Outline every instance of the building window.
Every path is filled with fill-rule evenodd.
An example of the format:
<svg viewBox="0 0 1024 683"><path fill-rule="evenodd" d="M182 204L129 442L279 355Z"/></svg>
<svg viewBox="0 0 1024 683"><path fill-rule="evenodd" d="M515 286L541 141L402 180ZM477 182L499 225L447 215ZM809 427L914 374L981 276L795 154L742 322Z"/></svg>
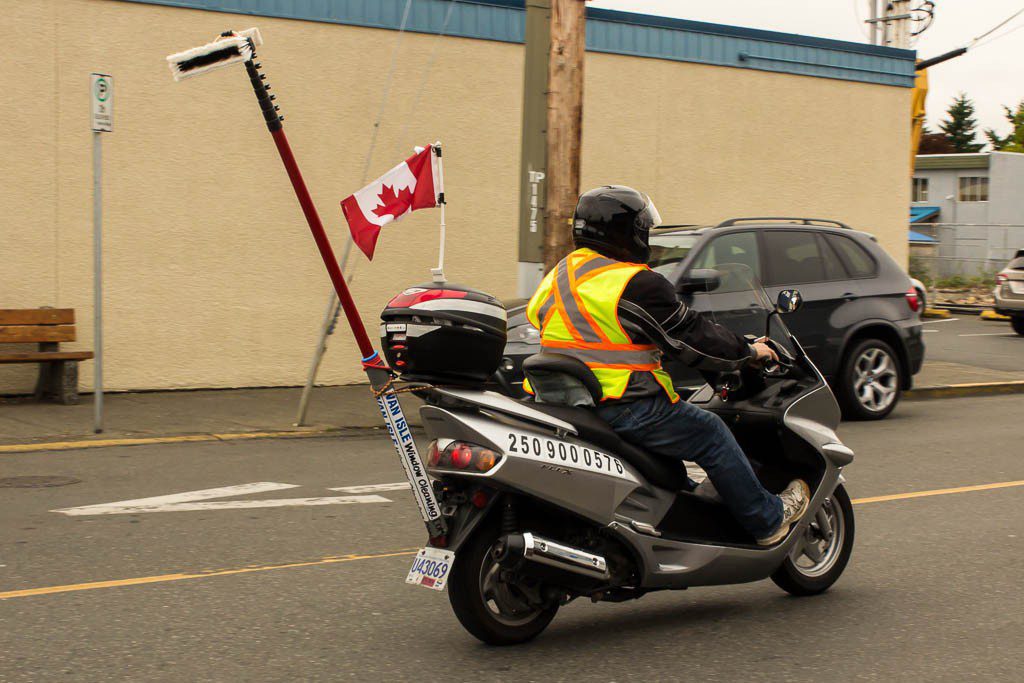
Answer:
<svg viewBox="0 0 1024 683"><path fill-rule="evenodd" d="M928 178L920 178L916 177L912 179L912 202L923 202L928 201L928 194L929 182Z"/></svg>
<svg viewBox="0 0 1024 683"><path fill-rule="evenodd" d="M959 184L958 201L965 202L980 202L989 200L989 177L959 177Z"/></svg>

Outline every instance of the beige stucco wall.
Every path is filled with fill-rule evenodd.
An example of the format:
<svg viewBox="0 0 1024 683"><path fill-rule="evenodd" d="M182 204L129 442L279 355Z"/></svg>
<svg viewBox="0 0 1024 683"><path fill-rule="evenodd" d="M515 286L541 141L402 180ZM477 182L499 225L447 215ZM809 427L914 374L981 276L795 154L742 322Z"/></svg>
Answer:
<svg viewBox="0 0 1024 683"><path fill-rule="evenodd" d="M909 184L905 150L909 147L909 89L836 80L613 55L588 53L584 118L583 187L615 181L645 189L655 201L666 223L712 223L737 216L806 216L836 219L876 235L884 248L900 263L906 263ZM634 100L624 102L622 92L635 91Z"/></svg>
<svg viewBox="0 0 1024 683"><path fill-rule="evenodd" d="M339 254L347 231L337 203L359 186L368 143L397 32L319 23L250 17L105 0L0 0L6 27L0 70L18 74L18 97L0 98L5 179L0 190L0 307L70 306L78 310L80 341L67 348L92 348L91 134L88 128L88 72L103 71L115 76L115 132L104 137L106 387L115 389L296 385L303 381L330 285L240 67L175 84L166 69L165 55L208 40L225 28L259 25L267 42L260 56L279 99L289 138ZM737 214L795 213L836 217L874 232L897 259L906 259L906 110L910 93L905 89L592 53L587 62L583 186L619 181L645 188L672 222L711 221ZM411 146L440 138L445 144L449 277L503 296L515 295L522 46L406 33L370 172L378 175L409 154ZM385 229L373 264L359 258L353 291L373 336L382 303L404 286L427 279L436 256L437 213L427 210ZM355 347L344 332L334 336L319 379L327 384L361 380ZM0 393L30 390L35 366L0 366ZM437 48L436 63L422 94L423 62ZM82 364L82 387L91 387L92 362Z"/></svg>

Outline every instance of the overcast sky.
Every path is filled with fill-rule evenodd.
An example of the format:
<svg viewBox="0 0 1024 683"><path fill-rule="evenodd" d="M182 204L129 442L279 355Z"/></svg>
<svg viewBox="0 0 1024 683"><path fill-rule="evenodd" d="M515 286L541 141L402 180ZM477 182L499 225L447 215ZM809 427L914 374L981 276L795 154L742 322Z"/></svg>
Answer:
<svg viewBox="0 0 1024 683"><path fill-rule="evenodd" d="M862 22L868 15L868 0L731 0L724 2L685 0L593 0L589 6L750 27L868 43L867 27ZM1009 125L1004 118L1002 105L1015 106L1024 96L1024 17L1023 13L966 54L929 70L928 122L931 129L944 115L950 101L958 92L964 91L976 102L979 131L991 126L1001 133L1008 131ZM934 24L919 38L916 48L920 57L928 58L965 44L1024 7L1024 0L933 0L936 7Z"/></svg>

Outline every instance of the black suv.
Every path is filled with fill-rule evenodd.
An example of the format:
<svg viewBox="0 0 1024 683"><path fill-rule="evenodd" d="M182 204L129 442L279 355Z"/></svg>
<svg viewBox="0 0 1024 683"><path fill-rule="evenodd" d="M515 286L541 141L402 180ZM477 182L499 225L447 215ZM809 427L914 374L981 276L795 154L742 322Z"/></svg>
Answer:
<svg viewBox="0 0 1024 683"><path fill-rule="evenodd" d="M798 289L804 298L802 308L786 317L786 323L828 380L843 407L845 417L853 419L881 419L890 413L921 367L924 355L917 294L906 273L883 251L872 236L835 221L804 218L736 218L712 227L663 228L652 232L650 266L685 290L691 271L736 263L750 267L773 299L784 289ZM509 309L509 340L497 379L507 393L522 396L522 360L538 351L539 335L526 320L522 303ZM729 311L718 302L716 318L738 333L763 334L762 324L741 310ZM698 374L687 367L667 361L666 365L679 389L687 390L704 383ZM684 303L705 311L715 292L705 296L683 296Z"/></svg>

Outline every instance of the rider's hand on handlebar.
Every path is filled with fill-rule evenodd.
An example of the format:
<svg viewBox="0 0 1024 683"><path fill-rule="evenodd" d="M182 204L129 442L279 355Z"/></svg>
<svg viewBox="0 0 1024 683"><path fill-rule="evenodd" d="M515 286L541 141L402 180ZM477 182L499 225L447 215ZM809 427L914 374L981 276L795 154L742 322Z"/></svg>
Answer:
<svg viewBox="0 0 1024 683"><path fill-rule="evenodd" d="M756 340L752 345L756 355L754 362L759 365L763 365L769 362L779 363L778 353L765 342L767 338L763 337Z"/></svg>

